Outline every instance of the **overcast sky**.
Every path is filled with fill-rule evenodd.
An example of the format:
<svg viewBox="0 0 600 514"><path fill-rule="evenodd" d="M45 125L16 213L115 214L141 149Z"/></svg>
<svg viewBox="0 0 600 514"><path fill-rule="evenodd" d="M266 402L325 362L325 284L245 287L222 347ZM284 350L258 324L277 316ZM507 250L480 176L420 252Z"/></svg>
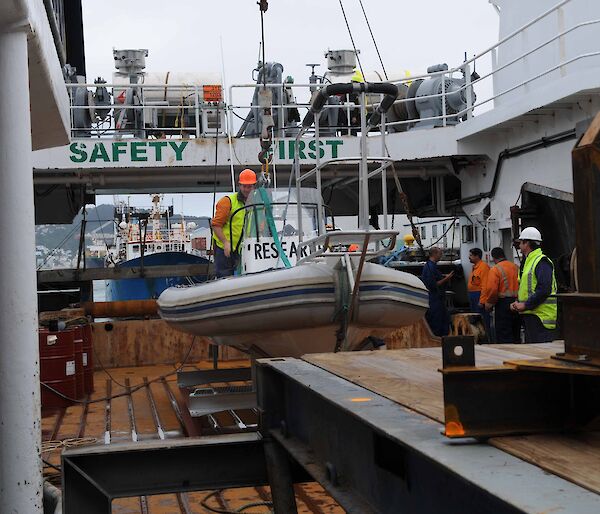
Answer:
<svg viewBox="0 0 600 514"><path fill-rule="evenodd" d="M261 36L259 11L256 0L102 0L84 0L83 5L87 76L89 82L100 75L110 82L113 70L112 48L148 48L147 71L175 71L224 73L226 86L252 82L252 69L256 67ZM469 56L480 52L498 40L498 15L488 0L462 0L451 2L444 0L362 0L389 79L405 77L405 69L414 75L424 72L429 65L445 62L451 67L462 63L466 51ZM310 73L305 63L321 63L320 72L326 71L324 54L327 49L351 49L352 45L338 0L269 0L269 10L264 14L266 60L280 62L284 67L284 76L291 75L297 83L307 83ZM342 0L364 70L382 70L358 0ZM206 195L185 195L185 214L210 215L212 200L206 202ZM182 195L175 195L176 210L180 209ZM98 197L98 203L105 203L112 198Z"/></svg>

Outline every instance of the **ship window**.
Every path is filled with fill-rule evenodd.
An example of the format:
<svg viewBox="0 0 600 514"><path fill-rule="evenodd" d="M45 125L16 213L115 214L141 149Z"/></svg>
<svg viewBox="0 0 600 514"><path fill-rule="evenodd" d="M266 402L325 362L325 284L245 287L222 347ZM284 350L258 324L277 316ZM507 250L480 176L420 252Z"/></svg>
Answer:
<svg viewBox="0 0 600 514"><path fill-rule="evenodd" d="M463 225L462 230L462 242L465 243L469 243L474 241L474 229L473 225Z"/></svg>
<svg viewBox="0 0 600 514"><path fill-rule="evenodd" d="M162 250L162 245L157 245L156 250L158 251Z"/></svg>
<svg viewBox="0 0 600 514"><path fill-rule="evenodd" d="M436 238L438 237L437 232L438 232L438 228L437 224L433 224L435 225L432 225L432 238Z"/></svg>
<svg viewBox="0 0 600 514"><path fill-rule="evenodd" d="M426 228L425 226L421 226L421 238L424 239L427 237L426 234Z"/></svg>
<svg viewBox="0 0 600 514"><path fill-rule="evenodd" d="M138 252L139 250L139 245L133 245L133 250L134 252Z"/></svg>

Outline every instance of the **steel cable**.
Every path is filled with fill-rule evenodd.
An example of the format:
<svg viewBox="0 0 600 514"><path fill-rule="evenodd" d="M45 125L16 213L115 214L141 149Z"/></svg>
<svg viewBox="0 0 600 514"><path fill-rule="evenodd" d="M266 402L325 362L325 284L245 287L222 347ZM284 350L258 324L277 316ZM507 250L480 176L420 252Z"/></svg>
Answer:
<svg viewBox="0 0 600 514"><path fill-rule="evenodd" d="M369 31L375 48L380 62L381 64L386 81L388 80L388 76L384 65L382 59L380 52L373 33L365 10L363 4L362 0L359 0L360 5Z"/></svg>
<svg viewBox="0 0 600 514"><path fill-rule="evenodd" d="M343 5L342 0L339 0L339 2L342 12L347 28L353 47L361 73L363 77L365 76L361 61L360 60L356 46L354 40L349 24Z"/></svg>

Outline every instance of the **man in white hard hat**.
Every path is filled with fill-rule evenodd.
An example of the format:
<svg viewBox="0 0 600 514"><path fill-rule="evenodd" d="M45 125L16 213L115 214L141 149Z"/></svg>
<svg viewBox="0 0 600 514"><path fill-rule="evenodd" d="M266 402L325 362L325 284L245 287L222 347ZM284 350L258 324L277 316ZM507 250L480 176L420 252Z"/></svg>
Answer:
<svg viewBox="0 0 600 514"><path fill-rule="evenodd" d="M518 295L518 301L511 304L511 309L520 313L525 330L525 343L551 342L555 337L555 332L557 321L557 300L556 295L557 289L553 263L548 257L544 255L541 248L542 236L538 229L534 227L528 227L523 229L519 237L519 245L525 259L521 266Z"/></svg>

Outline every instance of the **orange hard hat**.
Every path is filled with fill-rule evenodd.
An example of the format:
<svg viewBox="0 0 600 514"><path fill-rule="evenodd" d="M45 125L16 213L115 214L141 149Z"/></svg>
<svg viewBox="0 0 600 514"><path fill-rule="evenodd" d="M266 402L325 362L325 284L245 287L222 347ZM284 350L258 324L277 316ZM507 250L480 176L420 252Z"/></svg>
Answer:
<svg viewBox="0 0 600 514"><path fill-rule="evenodd" d="M359 249L359 245L357 244L350 244L348 248L348 251L353 252L357 252Z"/></svg>
<svg viewBox="0 0 600 514"><path fill-rule="evenodd" d="M250 169L244 169L241 173L240 171L238 183L244 185L252 185L256 184L257 180L257 179L256 175L254 171Z"/></svg>

